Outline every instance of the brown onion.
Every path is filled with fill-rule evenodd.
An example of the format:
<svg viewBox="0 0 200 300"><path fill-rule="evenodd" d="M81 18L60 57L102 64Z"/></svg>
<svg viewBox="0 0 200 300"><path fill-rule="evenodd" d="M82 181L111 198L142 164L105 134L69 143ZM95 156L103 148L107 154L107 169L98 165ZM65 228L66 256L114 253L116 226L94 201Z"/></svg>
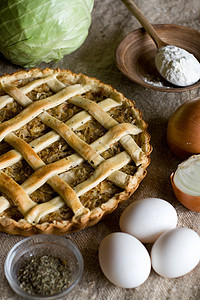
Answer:
<svg viewBox="0 0 200 300"><path fill-rule="evenodd" d="M183 158L187 158L192 154L200 153L200 99L191 100L186 102L179 107L170 118L168 122L167 133L167 141L169 146L173 153L179 157Z"/></svg>

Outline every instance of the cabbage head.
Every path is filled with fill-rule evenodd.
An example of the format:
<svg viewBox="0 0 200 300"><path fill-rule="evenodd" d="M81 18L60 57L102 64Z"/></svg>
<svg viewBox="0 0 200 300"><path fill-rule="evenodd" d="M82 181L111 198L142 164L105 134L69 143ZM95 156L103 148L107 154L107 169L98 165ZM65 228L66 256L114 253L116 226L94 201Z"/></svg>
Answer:
<svg viewBox="0 0 200 300"><path fill-rule="evenodd" d="M57 61L61 59L63 56L71 53L80 47L86 39L91 22L91 12L94 4L94 0L0 0L0 52L13 63L25 67L33 67L43 62L47 63L53 60Z"/></svg>

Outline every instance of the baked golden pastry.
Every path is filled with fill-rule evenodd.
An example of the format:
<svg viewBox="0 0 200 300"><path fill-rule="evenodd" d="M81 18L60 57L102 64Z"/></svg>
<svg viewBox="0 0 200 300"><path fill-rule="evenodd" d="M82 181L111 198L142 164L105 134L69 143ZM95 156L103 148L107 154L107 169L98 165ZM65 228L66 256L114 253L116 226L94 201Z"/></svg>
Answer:
<svg viewBox="0 0 200 300"><path fill-rule="evenodd" d="M94 78L90 78L82 74L75 74L68 70L40 69L36 68L28 71L19 71L11 75L6 75L0 78L0 206L0 231L27 236L40 233L64 234L82 229L95 224L104 216L115 210L120 202L127 200L137 187L146 174L146 169L150 161L149 156L151 149L149 142L150 137L146 130L148 126L143 119L139 110L134 107L134 102L129 100L110 86L105 84Z"/></svg>

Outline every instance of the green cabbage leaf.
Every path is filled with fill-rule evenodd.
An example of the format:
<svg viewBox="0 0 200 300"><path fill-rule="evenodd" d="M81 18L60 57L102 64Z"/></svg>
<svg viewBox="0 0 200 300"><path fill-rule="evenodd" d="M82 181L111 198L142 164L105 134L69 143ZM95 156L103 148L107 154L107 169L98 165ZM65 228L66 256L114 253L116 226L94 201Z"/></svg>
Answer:
<svg viewBox="0 0 200 300"><path fill-rule="evenodd" d="M71 53L80 47L86 39L91 23L91 13L93 8L94 0L0 0L0 52L13 63L25 67L33 67L43 62L47 63L53 60L56 61L60 60L63 56Z"/></svg>

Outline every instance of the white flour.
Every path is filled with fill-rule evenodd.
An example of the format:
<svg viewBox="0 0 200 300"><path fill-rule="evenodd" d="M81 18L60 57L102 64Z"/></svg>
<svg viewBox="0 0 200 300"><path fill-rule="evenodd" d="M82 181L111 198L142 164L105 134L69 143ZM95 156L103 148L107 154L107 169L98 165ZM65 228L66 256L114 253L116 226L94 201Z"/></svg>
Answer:
<svg viewBox="0 0 200 300"><path fill-rule="evenodd" d="M170 87L164 85L163 83L159 81L159 79L156 80L155 78L151 78L150 76L146 77L143 77L143 79L145 82L154 86L168 88Z"/></svg>
<svg viewBox="0 0 200 300"><path fill-rule="evenodd" d="M180 86L187 86L192 84L196 82L200 79L200 64L196 58L191 54L185 50L171 45L167 45L169 46L162 47L158 52L155 58L155 63L158 70L163 77L167 80L175 85Z"/></svg>

